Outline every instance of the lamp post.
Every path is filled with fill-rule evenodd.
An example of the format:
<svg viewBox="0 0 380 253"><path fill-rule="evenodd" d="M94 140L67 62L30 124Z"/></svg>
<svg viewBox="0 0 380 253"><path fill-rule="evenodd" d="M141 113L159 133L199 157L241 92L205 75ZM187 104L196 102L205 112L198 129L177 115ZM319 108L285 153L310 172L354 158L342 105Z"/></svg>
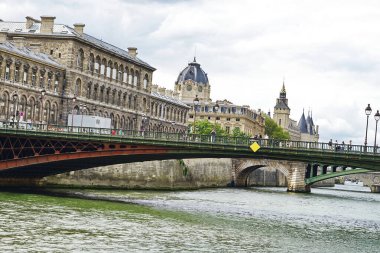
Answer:
<svg viewBox="0 0 380 253"><path fill-rule="evenodd" d="M218 103L216 103L213 108L215 113L215 119L214 124L216 127L216 121L217 115L219 108L219 107Z"/></svg>
<svg viewBox="0 0 380 253"><path fill-rule="evenodd" d="M199 103L199 99L197 94L195 99L194 97L193 104L194 102L194 129L193 133L195 133L195 127L196 119L196 115L197 107Z"/></svg>
<svg viewBox="0 0 380 253"><path fill-rule="evenodd" d="M46 91L47 90L43 89L41 91L41 124L43 124L44 112L44 97L46 93Z"/></svg>
<svg viewBox="0 0 380 253"><path fill-rule="evenodd" d="M73 123L74 113L74 109L76 98L75 94L72 98L72 108L71 113L72 111L71 125L72 133L73 131Z"/></svg>
<svg viewBox="0 0 380 253"><path fill-rule="evenodd" d="M16 119L16 118L18 115L17 116L18 104L18 95L16 91L12 96L13 98L13 122L12 122L14 126ZM18 123L17 126L18 128Z"/></svg>
<svg viewBox="0 0 380 253"><path fill-rule="evenodd" d="M85 104L81 106L81 129L82 131L83 121L83 117L84 109L85 111L87 107Z"/></svg>
<svg viewBox="0 0 380 253"><path fill-rule="evenodd" d="M142 117L141 126L142 136L144 136L145 126L147 118L145 114L143 114Z"/></svg>
<svg viewBox="0 0 380 253"><path fill-rule="evenodd" d="M374 147L374 151L376 154L377 150L377 145L376 147L377 143L376 145L377 135L377 130L378 122L380 118L380 114L378 109L376 113L374 116L376 123L375 134Z"/></svg>
<svg viewBox="0 0 380 253"><path fill-rule="evenodd" d="M368 104L368 105L365 109L365 113L367 116L366 130L365 139L364 146L366 152L367 149L367 141L368 125L369 115L371 114L372 110L370 106L370 104Z"/></svg>

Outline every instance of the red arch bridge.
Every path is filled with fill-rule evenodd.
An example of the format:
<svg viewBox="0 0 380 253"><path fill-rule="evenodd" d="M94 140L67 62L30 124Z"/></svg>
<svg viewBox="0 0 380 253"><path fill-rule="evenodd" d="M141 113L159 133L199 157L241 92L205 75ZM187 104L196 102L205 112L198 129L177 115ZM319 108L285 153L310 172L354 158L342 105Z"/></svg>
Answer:
<svg viewBox="0 0 380 253"><path fill-rule="evenodd" d="M194 158L235 158L233 182L235 186L242 187L247 186L247 178L252 171L258 168L269 166L280 170L288 177L288 190L298 192L310 192L310 185L316 182L334 177L380 170L380 154L374 147L354 145L336 146L330 146L326 143L304 142L264 139L253 140L251 139L216 136L175 133L149 132L87 128L73 128L43 125L31 129L18 127L12 127L3 124L0 128L0 184L24 184L28 182L34 182L46 176L95 167L116 164L158 160ZM257 152L253 152L249 147L255 140L261 147Z"/></svg>

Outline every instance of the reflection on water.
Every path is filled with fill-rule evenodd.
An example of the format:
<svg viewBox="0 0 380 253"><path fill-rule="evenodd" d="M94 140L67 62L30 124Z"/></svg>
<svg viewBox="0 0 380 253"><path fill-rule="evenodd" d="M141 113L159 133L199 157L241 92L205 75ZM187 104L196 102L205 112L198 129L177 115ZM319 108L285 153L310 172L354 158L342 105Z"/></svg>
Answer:
<svg viewBox="0 0 380 253"><path fill-rule="evenodd" d="M337 186L333 188L313 189L311 194L303 194L287 193L285 188L216 189L193 191L163 192L153 191L111 191L89 190L63 190L58 192L59 196L50 196L39 194L13 193L0 192L0 251L5 252L15 251L62 252L241 252L299 252L305 250L309 252L377 252L380 246L380 194L356 191L344 191ZM73 197L62 196L69 193Z"/></svg>

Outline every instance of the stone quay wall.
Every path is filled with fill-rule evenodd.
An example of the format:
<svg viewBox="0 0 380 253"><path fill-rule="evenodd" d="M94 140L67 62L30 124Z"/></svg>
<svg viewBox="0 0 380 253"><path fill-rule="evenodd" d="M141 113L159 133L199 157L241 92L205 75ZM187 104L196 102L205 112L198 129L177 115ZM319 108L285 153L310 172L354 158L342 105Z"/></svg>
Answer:
<svg viewBox="0 0 380 253"><path fill-rule="evenodd" d="M232 171L233 160L228 158L218 159L192 159L174 160L156 161L121 164L101 167L69 172L43 178L41 184L47 186L57 186L107 188L136 189L152 189L163 190L168 189L172 190L208 188L215 187L225 187L230 186L233 179ZM248 186L287 187L287 179L283 173L278 170L266 167L258 169L252 172L248 179ZM313 187L324 186L334 186L334 179L331 179L316 183Z"/></svg>

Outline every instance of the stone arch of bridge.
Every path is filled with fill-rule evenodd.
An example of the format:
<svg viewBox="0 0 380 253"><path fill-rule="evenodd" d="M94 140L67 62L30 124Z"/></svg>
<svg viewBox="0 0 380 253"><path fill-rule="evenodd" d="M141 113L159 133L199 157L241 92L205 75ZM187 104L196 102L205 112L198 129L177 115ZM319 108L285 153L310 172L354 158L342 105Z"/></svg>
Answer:
<svg viewBox="0 0 380 253"><path fill-rule="evenodd" d="M248 185L248 178L251 173L257 169L265 167L272 168L278 170L288 179L288 178L291 173L291 169L289 165L289 162L285 161L275 160L261 159L255 160L252 159L248 160L240 160L235 164L234 177L235 186L238 187L247 187Z"/></svg>

